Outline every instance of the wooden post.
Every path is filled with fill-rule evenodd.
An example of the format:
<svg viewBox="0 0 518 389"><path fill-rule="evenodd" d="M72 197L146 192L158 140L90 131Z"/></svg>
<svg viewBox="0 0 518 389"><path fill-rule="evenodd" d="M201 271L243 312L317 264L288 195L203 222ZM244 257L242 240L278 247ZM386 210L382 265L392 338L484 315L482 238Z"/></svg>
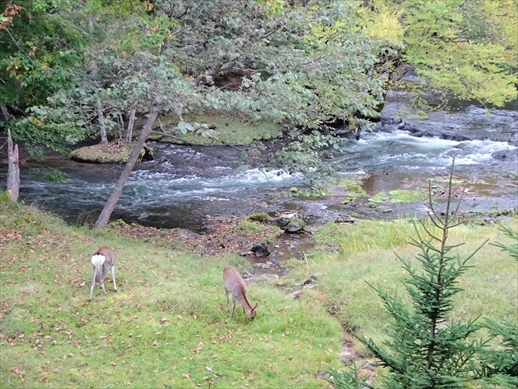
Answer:
<svg viewBox="0 0 518 389"><path fill-rule="evenodd" d="M8 129L8 137L7 141L8 153L8 163L7 186L7 195L10 201L16 202L18 200L19 192L20 181L19 174L19 159L18 146L17 144L13 145L13 142L11 136L10 129Z"/></svg>

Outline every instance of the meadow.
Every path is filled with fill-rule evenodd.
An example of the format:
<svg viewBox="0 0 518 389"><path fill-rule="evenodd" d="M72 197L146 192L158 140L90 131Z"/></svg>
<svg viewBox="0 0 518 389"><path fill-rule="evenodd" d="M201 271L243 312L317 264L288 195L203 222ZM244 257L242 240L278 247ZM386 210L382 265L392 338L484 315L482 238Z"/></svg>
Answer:
<svg viewBox="0 0 518 389"><path fill-rule="evenodd" d="M108 231L67 225L60 219L31 206L0 201L0 387L8 388L329 388L331 384L317 374L334 368L343 369L338 357L343 341L351 341L350 332L382 341L387 337L387 318L381 302L367 282L403 294L405 275L395 254L410 262L418 250L407 242L416 231L408 220L389 222L363 221L352 224L326 224L316 232L314 249L299 259L288 260L291 272L277 280L263 278L246 288L250 304L258 302L257 317L249 323L239 306L232 319L227 311L222 279L222 269L229 264L239 270L251 269L250 263L236 254L205 256L116 234ZM496 319L516 320L518 301L518 274L516 261L495 246L486 243L471 261L472 268L460 280L464 291L458 295L453 319L481 316ZM111 246L117 255L116 274L118 292L114 293L110 275L105 280L107 296L96 286L93 299L89 300L91 273L90 255L100 245ZM451 243L466 243L457 250L462 257L486 241L513 244L495 225L466 224L452 230ZM315 288L306 290L295 300L288 292L315 274ZM370 358L356 341L358 363ZM516 228L518 217L502 221Z"/></svg>

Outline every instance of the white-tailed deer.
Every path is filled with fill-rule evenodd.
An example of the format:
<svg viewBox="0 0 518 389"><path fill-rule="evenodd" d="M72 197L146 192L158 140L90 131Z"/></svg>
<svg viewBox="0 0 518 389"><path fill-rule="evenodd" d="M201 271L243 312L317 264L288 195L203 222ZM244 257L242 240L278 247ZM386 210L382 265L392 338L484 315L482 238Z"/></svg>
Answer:
<svg viewBox="0 0 518 389"><path fill-rule="evenodd" d="M242 278L239 274L234 268L230 267L226 267L223 272L224 287L225 287L227 306L228 311L229 299L229 291L232 295L232 317L234 313L236 300L242 305L242 306L245 313L250 320L254 319L256 315L256 311L257 303L252 307L248 302L246 296L246 291L244 282Z"/></svg>
<svg viewBox="0 0 518 389"><path fill-rule="evenodd" d="M97 281L99 282L103 291L105 295L106 293L104 283L104 279L107 273L111 270L114 287L114 291L117 291L114 272L115 272L115 255L112 249L108 247L99 247L93 254L91 259L92 265L92 279L90 297L90 301L92 298L93 290Z"/></svg>

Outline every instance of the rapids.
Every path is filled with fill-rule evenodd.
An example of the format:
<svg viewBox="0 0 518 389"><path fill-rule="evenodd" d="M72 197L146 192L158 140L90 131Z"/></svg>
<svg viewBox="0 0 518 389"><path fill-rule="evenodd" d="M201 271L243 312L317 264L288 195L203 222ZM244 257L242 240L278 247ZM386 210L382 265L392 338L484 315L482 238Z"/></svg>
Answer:
<svg viewBox="0 0 518 389"><path fill-rule="evenodd" d="M373 132L364 132L360 141L344 138L342 144L344 152L327 161L345 177L367 177L363 186L368 195L399 188L410 180L425 180L429 177L447 174L453 156L456 156L456 175L471 182L480 184L480 194L466 200L466 208L473 211L486 211L492 208L516 208L517 188L507 172L518 173L518 101L488 115L486 110L472 105L456 106L452 113L432 112L428 119L392 119L398 109L405 105L405 97L392 92L388 96L379 127ZM259 212L296 212L316 221L325 221L348 216L378 218L394 218L420 215L427 211L424 201L394 206L391 215L378 213L367 207L349 208L334 196L318 199L310 199L285 196L290 187L300 185L301 177L275 171L265 172L254 168L241 170L240 150L232 147L193 147L151 143L156 160L139 164L133 171L113 214L111 220L119 219L162 228L185 228L197 231L203 228L206 215L241 215ZM34 203L55 213L71 224L95 221L123 167L80 163L55 155L42 162L30 158L21 167L20 199L26 203ZM69 179L61 184L46 182L41 178L44 167L53 167L68 174ZM6 161L1 161L0 176L4 183L7 172Z"/></svg>

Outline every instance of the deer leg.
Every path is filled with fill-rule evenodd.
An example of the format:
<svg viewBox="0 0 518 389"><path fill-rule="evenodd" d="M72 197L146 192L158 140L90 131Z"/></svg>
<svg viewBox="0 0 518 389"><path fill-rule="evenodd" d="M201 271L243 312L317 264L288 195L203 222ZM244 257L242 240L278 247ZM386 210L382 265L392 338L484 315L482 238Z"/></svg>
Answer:
<svg viewBox="0 0 518 389"><path fill-rule="evenodd" d="M95 286L96 278L96 270L95 266L92 266L92 281L91 285L90 300L92 299L93 291Z"/></svg>
<svg viewBox="0 0 518 389"><path fill-rule="evenodd" d="M233 295L232 297L232 312L231 316L232 318L234 313L235 307L235 303L236 301Z"/></svg>
<svg viewBox="0 0 518 389"><path fill-rule="evenodd" d="M117 292L117 289L115 279L115 266L112 266L111 270L112 276L114 287L114 291Z"/></svg>
<svg viewBox="0 0 518 389"><path fill-rule="evenodd" d="M100 281L102 289L105 295L106 295L106 292L104 284L104 279L103 279Z"/></svg>
<svg viewBox="0 0 518 389"><path fill-rule="evenodd" d="M226 298L226 309L228 312L229 304L229 299L228 295L229 291L225 288Z"/></svg>

